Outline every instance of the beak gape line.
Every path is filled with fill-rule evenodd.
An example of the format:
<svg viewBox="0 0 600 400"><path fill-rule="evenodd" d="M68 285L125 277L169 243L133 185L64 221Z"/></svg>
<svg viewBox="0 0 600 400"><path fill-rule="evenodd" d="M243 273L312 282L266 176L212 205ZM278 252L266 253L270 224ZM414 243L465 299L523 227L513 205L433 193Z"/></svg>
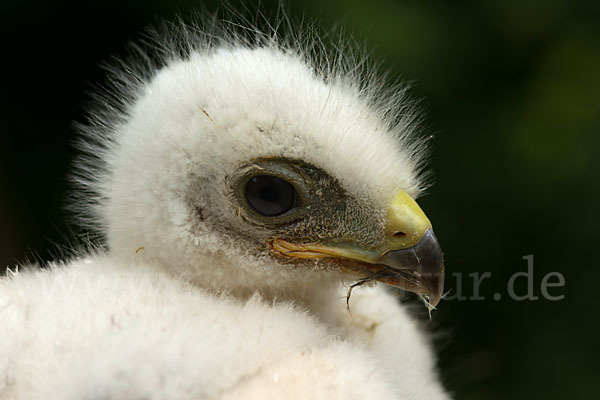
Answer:
<svg viewBox="0 0 600 400"><path fill-rule="evenodd" d="M377 281L418 294L424 299L430 310L438 304L442 296L444 283L444 267L442 251L428 219L414 200L401 190L394 198L388 210L388 220L385 237L380 248L375 250L368 250L351 243L311 243L307 244L293 243L281 238L275 238L267 242L272 251L287 257L300 258L329 258L338 263L344 271L356 275L363 275L362 279L351 285L347 293L347 306L353 289L368 282ZM402 235L396 234L402 231Z"/></svg>

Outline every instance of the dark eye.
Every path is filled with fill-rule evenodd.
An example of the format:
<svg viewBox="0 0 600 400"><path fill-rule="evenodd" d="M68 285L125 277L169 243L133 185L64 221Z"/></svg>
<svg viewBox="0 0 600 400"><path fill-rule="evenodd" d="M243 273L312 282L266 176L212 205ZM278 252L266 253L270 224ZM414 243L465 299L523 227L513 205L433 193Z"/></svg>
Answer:
<svg viewBox="0 0 600 400"><path fill-rule="evenodd" d="M286 181L275 176L267 175L259 175L251 178L247 183L245 187L245 196L248 203L255 211L264 216L278 216L283 214L292 209L296 204L296 192L293 186Z"/></svg>

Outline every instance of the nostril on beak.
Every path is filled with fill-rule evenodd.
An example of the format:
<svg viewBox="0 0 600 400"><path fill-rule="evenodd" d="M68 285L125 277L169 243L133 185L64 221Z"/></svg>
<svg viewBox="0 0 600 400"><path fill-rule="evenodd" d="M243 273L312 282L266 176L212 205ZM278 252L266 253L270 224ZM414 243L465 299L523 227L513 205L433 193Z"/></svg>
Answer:
<svg viewBox="0 0 600 400"><path fill-rule="evenodd" d="M394 237L398 237L398 238L406 236L406 233L404 232L398 231L393 234Z"/></svg>

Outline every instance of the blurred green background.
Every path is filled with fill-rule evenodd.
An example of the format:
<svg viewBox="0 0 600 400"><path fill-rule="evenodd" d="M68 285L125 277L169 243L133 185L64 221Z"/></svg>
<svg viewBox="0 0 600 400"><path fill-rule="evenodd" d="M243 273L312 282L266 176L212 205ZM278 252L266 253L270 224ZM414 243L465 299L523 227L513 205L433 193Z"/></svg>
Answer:
<svg viewBox="0 0 600 400"><path fill-rule="evenodd" d="M415 83L414 94L428 113L427 132L435 134L432 163L435 184L420 201L433 222L445 253L450 295L475 296L471 274L489 272L492 276L482 281L478 294L485 300L443 301L433 318L434 331L439 332L440 371L445 385L459 399L577 399L600 398L600 347L598 338L600 265L598 261L600 210L600 1L416 1L352 0L329 2L312 0L292 3L290 12L294 18L318 18L324 29L338 23L366 45L392 74ZM0 133L0 268L28 260L52 260L54 244L63 245L70 236L63 207L67 185L66 177L75 154L73 120L81 121L90 83L104 79L98 64L124 52L124 44L152 21L188 13L198 1L60 1L6 1L1 4L2 98ZM508 297L507 283L514 273L527 270L526 255L534 255L533 289L538 301L518 301ZM565 297L557 302L541 298L542 277L555 270L564 276L566 286L549 289L551 295ZM518 278L515 288L518 295L527 292L525 279ZM273 9L276 3L263 0L263 9ZM210 10L216 9L216 1L201 3Z"/></svg>

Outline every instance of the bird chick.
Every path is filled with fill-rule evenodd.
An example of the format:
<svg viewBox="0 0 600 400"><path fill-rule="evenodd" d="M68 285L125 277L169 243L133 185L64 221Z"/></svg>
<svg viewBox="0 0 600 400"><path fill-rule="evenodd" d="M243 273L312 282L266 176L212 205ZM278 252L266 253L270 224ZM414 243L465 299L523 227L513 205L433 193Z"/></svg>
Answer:
<svg viewBox="0 0 600 400"><path fill-rule="evenodd" d="M359 289L352 299L352 314L347 313L345 294L349 282L360 280L381 282L426 296L433 305L439 302L443 287L443 259L429 220L413 199L422 191L423 142L418 136L419 118L406 99L404 86L389 88L371 71L360 71L361 60L341 51L329 57L302 33L281 38L276 29L244 33L225 21L206 26L179 25L156 39L155 52L139 51L134 61L112 71L110 88L98 95L101 105L92 110L80 141L84 152L75 177L81 189L75 204L84 225L98 232L107 247L42 270L19 268L0 281L0 320L7 333L0 349L0 398L107 399L136 398L161 399L314 398L447 399L434 371L434 361L426 338L396 299L380 286Z"/></svg>

